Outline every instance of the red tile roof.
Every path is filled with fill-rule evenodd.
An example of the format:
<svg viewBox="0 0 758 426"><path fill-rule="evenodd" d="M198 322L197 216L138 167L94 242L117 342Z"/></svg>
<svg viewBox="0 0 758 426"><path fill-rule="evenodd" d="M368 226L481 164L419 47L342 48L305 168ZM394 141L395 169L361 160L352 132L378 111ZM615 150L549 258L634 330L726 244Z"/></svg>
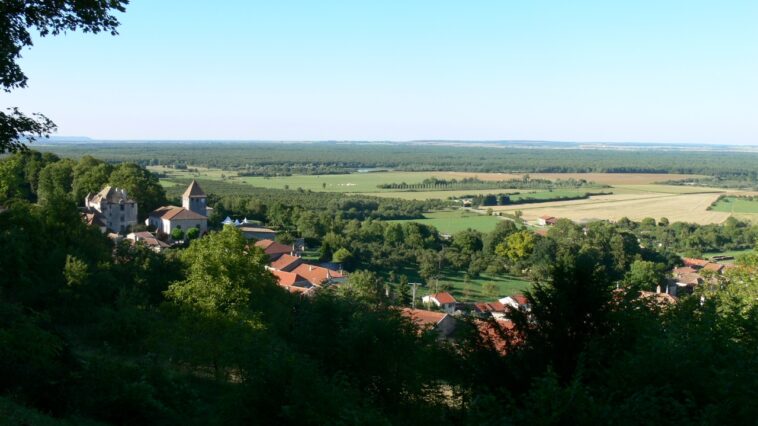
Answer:
<svg viewBox="0 0 758 426"><path fill-rule="evenodd" d="M685 266L696 267L700 268L703 267L709 263L711 263L707 260L694 258L683 258L683 262Z"/></svg>
<svg viewBox="0 0 758 426"><path fill-rule="evenodd" d="M302 263L290 272L298 274L314 285L320 285L329 280L330 279L343 278L343 273L318 266Z"/></svg>
<svg viewBox="0 0 758 426"><path fill-rule="evenodd" d="M546 221L550 219L555 219L555 217L547 215L543 215L539 217L541 218L539 219L542 219Z"/></svg>
<svg viewBox="0 0 758 426"><path fill-rule="evenodd" d="M485 312L505 312L506 308L501 302L495 301L495 302L478 303L474 305L477 311L484 313Z"/></svg>
<svg viewBox="0 0 758 426"><path fill-rule="evenodd" d="M547 237L548 235L548 230L546 229L538 229L534 231L534 233L543 237Z"/></svg>
<svg viewBox="0 0 758 426"><path fill-rule="evenodd" d="M708 263L701 269L714 272L721 272L721 271L724 267L723 265L715 263Z"/></svg>
<svg viewBox="0 0 758 426"><path fill-rule="evenodd" d="M695 273L696 271L695 269L689 266L684 266L676 268L673 271L676 276L682 275L685 274Z"/></svg>
<svg viewBox="0 0 758 426"><path fill-rule="evenodd" d="M286 271L295 267L302 263L302 259L298 257L288 254L284 254L276 260L270 263L270 267L276 270Z"/></svg>
<svg viewBox="0 0 758 426"><path fill-rule="evenodd" d="M265 253L271 256L289 254L292 252L292 247L267 239L255 241L255 246L263 249Z"/></svg>
<svg viewBox="0 0 758 426"><path fill-rule="evenodd" d="M279 285L286 286L292 286L299 283L307 283L307 280L303 277L295 273L283 271L277 271L275 270L270 272L277 278Z"/></svg>
<svg viewBox="0 0 758 426"><path fill-rule="evenodd" d="M680 283L692 286L699 284L702 279L701 275L697 273L686 273L688 274L683 274L678 277L677 280Z"/></svg>
<svg viewBox="0 0 758 426"><path fill-rule="evenodd" d="M168 220L203 220L207 219L206 217L182 207L172 206L163 206L150 213L150 217L157 217Z"/></svg>
<svg viewBox="0 0 758 426"><path fill-rule="evenodd" d="M510 297L520 305L525 305L529 304L529 302L527 298L523 295L521 294L517 294Z"/></svg>
<svg viewBox="0 0 758 426"><path fill-rule="evenodd" d="M441 312L437 312L417 309L403 308L401 312L402 315L410 319L418 325L423 326L435 326L447 316L447 314Z"/></svg>
<svg viewBox="0 0 758 426"><path fill-rule="evenodd" d="M449 293L447 292L442 292L429 296L435 299L441 304L450 304L457 303L456 299Z"/></svg>

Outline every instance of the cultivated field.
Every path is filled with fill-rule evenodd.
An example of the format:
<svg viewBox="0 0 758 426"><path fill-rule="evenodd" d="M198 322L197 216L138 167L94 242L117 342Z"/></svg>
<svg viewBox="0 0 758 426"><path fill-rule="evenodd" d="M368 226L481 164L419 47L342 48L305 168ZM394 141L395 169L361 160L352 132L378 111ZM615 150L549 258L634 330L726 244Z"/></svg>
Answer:
<svg viewBox="0 0 758 426"><path fill-rule="evenodd" d="M683 221L699 223L721 223L731 215L743 219L758 220L758 203L740 200L711 210L707 209L721 194L741 192L699 187L653 184L659 181L680 179L697 176L672 174L534 173L530 177L550 179L581 179L613 186L601 191L614 193L583 200L563 201L492 207L496 211L512 212L521 209L525 220L533 221L543 214L580 221L595 219L617 220L624 216L637 221L647 217L659 218L666 217L673 221ZM416 200L453 198L467 195L521 192L521 195L511 197L515 201L521 197L544 198L562 195L578 195L595 189L563 189L552 191L537 190L497 189L435 191L403 191L376 188L379 184L398 183L419 183L428 178L457 179L476 177L482 180L501 180L519 178L523 175L496 173L433 172L382 172L329 175L298 175L278 177L242 177L233 172L225 172L217 169L197 168L196 172L159 167L150 168L165 175L161 182L167 187L173 186L173 179L198 178L250 185L256 187L351 193ZM468 227L486 232L492 229L498 219L461 213L437 212L420 221L435 226L443 232L453 233Z"/></svg>
<svg viewBox="0 0 758 426"><path fill-rule="evenodd" d="M666 217L671 221L683 221L703 224L712 223L721 223L729 217L731 213L725 212L709 211L708 207L722 194L716 192L706 193L676 193L650 192L640 191L635 193L631 192L593 197L589 199L563 202L554 202L531 205L494 207L495 211L511 212L517 210L522 210L523 218L529 221L534 221L542 215L547 215L579 221L598 219L617 220L624 217L634 220L640 220L648 217L657 218Z"/></svg>

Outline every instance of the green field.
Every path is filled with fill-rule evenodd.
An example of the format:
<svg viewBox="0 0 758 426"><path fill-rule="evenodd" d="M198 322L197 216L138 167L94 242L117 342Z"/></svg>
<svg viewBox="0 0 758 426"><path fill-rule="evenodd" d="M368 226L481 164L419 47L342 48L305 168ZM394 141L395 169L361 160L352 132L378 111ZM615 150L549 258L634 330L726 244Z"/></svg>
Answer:
<svg viewBox="0 0 758 426"><path fill-rule="evenodd" d="M718 200L715 204L711 206L710 210L714 211L735 213L742 214L758 214L758 199L753 200L735 197L725 197Z"/></svg>
<svg viewBox="0 0 758 426"><path fill-rule="evenodd" d="M449 292L459 301L466 302L473 302L494 301L500 298L522 292L530 287L530 283L519 278L506 275L498 276L492 276L485 273L474 279L470 279L467 290L466 288L464 272L459 271L446 274L440 279L440 284L451 286ZM497 295L493 297L483 294L482 287L487 282L494 283L498 289Z"/></svg>
<svg viewBox="0 0 758 426"><path fill-rule="evenodd" d="M441 211L425 213L425 219L401 220L392 222L416 222L435 227L439 232L444 233L453 234L470 228L485 233L492 231L495 227L497 223L503 219L493 216L489 216L464 210Z"/></svg>
<svg viewBox="0 0 758 426"><path fill-rule="evenodd" d="M741 250L732 250L717 252L711 252L703 253L703 258L710 258L714 256L728 256L735 257L735 260L739 256L753 252L753 249L745 249Z"/></svg>

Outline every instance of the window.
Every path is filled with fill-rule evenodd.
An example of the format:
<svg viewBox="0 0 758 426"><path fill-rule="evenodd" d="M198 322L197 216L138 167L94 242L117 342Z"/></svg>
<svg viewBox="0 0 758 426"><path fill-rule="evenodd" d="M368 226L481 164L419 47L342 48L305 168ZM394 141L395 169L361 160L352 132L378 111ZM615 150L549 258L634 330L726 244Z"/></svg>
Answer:
<svg viewBox="0 0 758 426"><path fill-rule="evenodd" d="M125 204L120 204L120 210L123 211L124 211L125 206L123 205Z"/></svg>

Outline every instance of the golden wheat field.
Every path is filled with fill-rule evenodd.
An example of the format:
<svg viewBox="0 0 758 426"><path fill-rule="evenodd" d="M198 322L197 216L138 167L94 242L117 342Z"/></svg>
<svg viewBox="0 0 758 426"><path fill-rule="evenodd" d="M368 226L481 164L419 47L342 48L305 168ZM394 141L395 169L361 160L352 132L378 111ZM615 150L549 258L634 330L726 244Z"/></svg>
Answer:
<svg viewBox="0 0 758 426"><path fill-rule="evenodd" d="M727 219L730 214L726 212L709 211L708 207L722 194L718 192L700 193L672 193L640 191L635 193L630 191L594 197L584 200L544 203L529 205L493 207L494 211L510 212L521 210L526 221L534 221L539 217L545 215L570 219L576 221L583 221L595 219L602 219L614 221L624 217L634 220L640 220L648 217L657 218L666 217L671 221L682 221L702 224L715 223L720 223Z"/></svg>

